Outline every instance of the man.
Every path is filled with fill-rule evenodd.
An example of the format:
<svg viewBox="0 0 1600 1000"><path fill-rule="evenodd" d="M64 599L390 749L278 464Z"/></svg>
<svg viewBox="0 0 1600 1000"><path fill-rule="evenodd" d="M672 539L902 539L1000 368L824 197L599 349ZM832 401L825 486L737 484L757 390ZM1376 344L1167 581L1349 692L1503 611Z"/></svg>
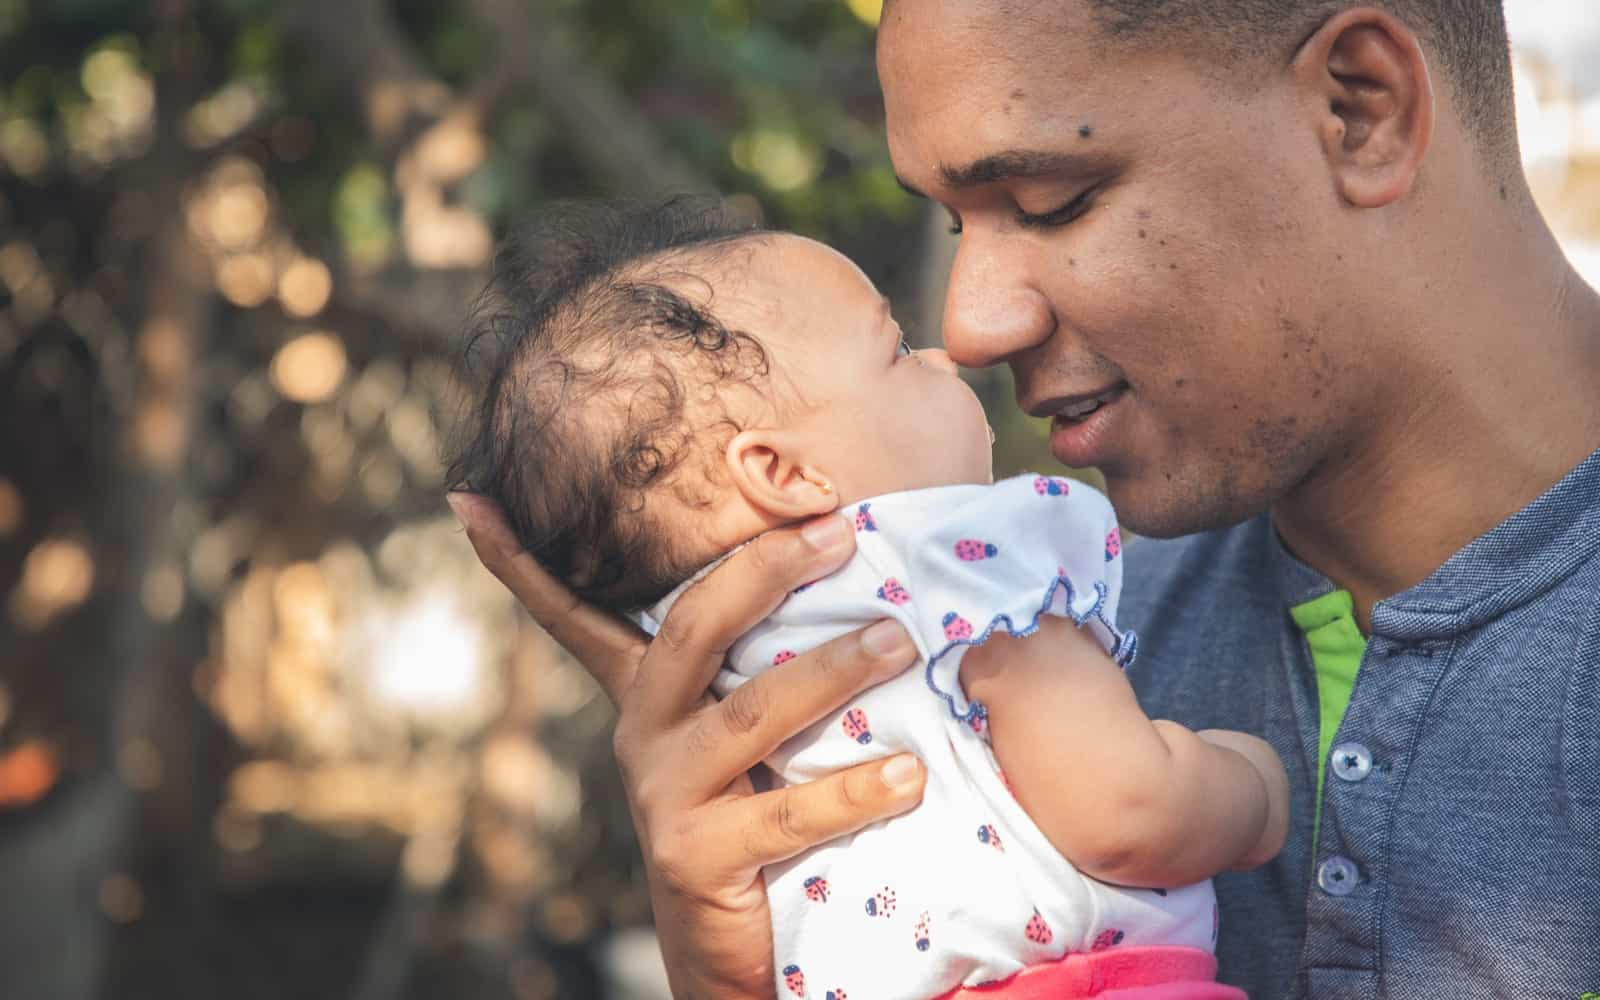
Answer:
<svg viewBox="0 0 1600 1000"><path fill-rule="evenodd" d="M1600 298L1573 273L1534 207L1518 164L1505 33L1498 0L1396 0L1363 8L1343 0L894 0L884 12L878 54L893 160L904 185L944 206L963 238L951 275L944 339L962 365L1009 364L1023 409L1054 419L1052 450L1065 464L1100 466L1124 523L1149 539L1130 545L1123 621L1143 634L1133 681L1151 717L1262 733L1282 755L1297 793L1290 844L1275 862L1252 873L1219 876L1221 977L1258 997L1573 998L1600 985L1600 483ZM452 498L484 560L620 700L617 749L644 844L668 967L683 997L766 995L771 979L759 866L913 804L922 778L915 762L897 761L782 792L754 793L742 772L789 734L911 658L892 629L839 640L715 705L671 678L692 662L707 680L726 646L798 584L843 561L851 540L828 521L766 536L687 595L653 644L573 603L519 553L491 508L462 495ZM1048 655L1048 644L1015 640L973 653L1001 658Z"/></svg>

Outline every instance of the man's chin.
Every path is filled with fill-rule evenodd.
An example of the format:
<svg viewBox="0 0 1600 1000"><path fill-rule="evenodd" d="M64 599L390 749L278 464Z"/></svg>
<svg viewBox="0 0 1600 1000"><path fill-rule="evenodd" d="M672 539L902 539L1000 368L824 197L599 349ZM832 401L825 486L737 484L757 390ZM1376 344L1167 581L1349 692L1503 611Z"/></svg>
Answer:
<svg viewBox="0 0 1600 1000"><path fill-rule="evenodd" d="M1155 538L1173 538L1228 528L1244 522L1266 508L1265 498L1258 504L1236 495L1221 481L1198 487L1182 482L1175 476L1169 480L1164 475L1159 483L1107 474L1105 491L1115 508L1120 526L1136 535Z"/></svg>

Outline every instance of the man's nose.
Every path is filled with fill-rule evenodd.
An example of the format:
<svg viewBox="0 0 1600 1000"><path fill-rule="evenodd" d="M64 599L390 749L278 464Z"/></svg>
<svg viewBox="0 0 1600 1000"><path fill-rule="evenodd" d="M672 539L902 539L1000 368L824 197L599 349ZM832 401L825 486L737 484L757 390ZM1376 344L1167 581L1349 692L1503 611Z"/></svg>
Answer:
<svg viewBox="0 0 1600 1000"><path fill-rule="evenodd" d="M1047 298L1026 282L1020 261L1009 260L969 238L965 237L952 266L944 313L944 341L950 357L964 367L979 368L999 363L1020 352L1043 343L1054 332L1055 320Z"/></svg>

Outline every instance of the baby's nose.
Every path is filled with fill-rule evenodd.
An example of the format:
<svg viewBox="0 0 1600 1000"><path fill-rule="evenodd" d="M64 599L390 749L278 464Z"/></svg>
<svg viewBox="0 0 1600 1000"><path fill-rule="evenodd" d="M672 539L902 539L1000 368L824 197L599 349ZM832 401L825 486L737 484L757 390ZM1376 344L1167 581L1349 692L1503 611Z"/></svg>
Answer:
<svg viewBox="0 0 1600 1000"><path fill-rule="evenodd" d="M950 374L959 374L959 368L945 350L936 348L918 350L915 355L922 362Z"/></svg>

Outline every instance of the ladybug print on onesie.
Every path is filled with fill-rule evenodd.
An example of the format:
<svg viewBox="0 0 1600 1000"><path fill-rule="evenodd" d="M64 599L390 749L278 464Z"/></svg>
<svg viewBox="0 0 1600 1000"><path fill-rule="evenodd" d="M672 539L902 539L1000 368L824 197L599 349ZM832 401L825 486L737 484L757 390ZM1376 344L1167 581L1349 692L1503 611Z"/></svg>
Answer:
<svg viewBox="0 0 1600 1000"><path fill-rule="evenodd" d="M887 918L893 915L896 905L896 893L886 885L882 890L867 899L864 908L868 916L881 917Z"/></svg>
<svg viewBox="0 0 1600 1000"><path fill-rule="evenodd" d="M1123 931L1115 929L1108 929L1098 934L1091 946L1091 951L1097 952L1105 950L1121 943L1124 937Z"/></svg>
<svg viewBox="0 0 1600 1000"><path fill-rule="evenodd" d="M794 996L805 997L805 978L801 969L796 965L791 964L785 967L783 971L785 985Z"/></svg>
<svg viewBox="0 0 1600 1000"><path fill-rule="evenodd" d="M975 562L993 558L998 555L998 547L992 544L973 539L964 539L956 542L954 546L954 553L961 561Z"/></svg>
<svg viewBox="0 0 1600 1000"><path fill-rule="evenodd" d="M825 1000L848 1000L845 990L839 989L827 990L825 996Z"/></svg>
<svg viewBox="0 0 1600 1000"><path fill-rule="evenodd" d="M803 884L805 893L808 899L817 902L826 902L828 897L829 885L825 879L819 876L814 876L806 878Z"/></svg>
<svg viewBox="0 0 1600 1000"><path fill-rule="evenodd" d="M970 623L954 612L949 612L941 619L945 635L948 640L953 642L972 638L973 629Z"/></svg>
<svg viewBox="0 0 1600 1000"><path fill-rule="evenodd" d="M1053 938L1053 933L1036 908L1025 927L1024 933L1028 940L1040 945L1049 944Z"/></svg>
<svg viewBox="0 0 1600 1000"><path fill-rule="evenodd" d="M1004 853L1004 846L996 828L991 824L986 824L978 828L977 839L982 843L990 845L998 851Z"/></svg>
<svg viewBox="0 0 1600 1000"><path fill-rule="evenodd" d="M876 595L879 599L886 600L893 604L898 606L906 604L910 599L910 595L895 578L891 577L885 580L882 586L878 588Z"/></svg>
<svg viewBox="0 0 1600 1000"><path fill-rule="evenodd" d="M841 723L843 729L846 735L860 744L865 745L872 743L872 736L866 712L859 708L852 708L845 713Z"/></svg>
<svg viewBox="0 0 1600 1000"><path fill-rule="evenodd" d="M1121 552L1120 527L1114 526L1108 534L1105 541L1105 561L1112 562Z"/></svg>
<svg viewBox="0 0 1600 1000"><path fill-rule="evenodd" d="M915 945L918 951L928 951L931 945L931 929L930 916L927 911L923 911L915 925L913 934Z"/></svg>
<svg viewBox="0 0 1600 1000"><path fill-rule="evenodd" d="M864 502L858 509L854 521L856 532L874 532L878 531L876 523L869 509L871 505Z"/></svg>
<svg viewBox="0 0 1600 1000"><path fill-rule="evenodd" d="M792 650L782 650L773 657L772 665L777 666L794 659L796 655Z"/></svg>
<svg viewBox="0 0 1600 1000"><path fill-rule="evenodd" d="M1056 477L1037 476L1034 480L1034 486L1035 492L1042 496L1059 497L1065 497L1069 495L1069 484L1067 480Z"/></svg>

